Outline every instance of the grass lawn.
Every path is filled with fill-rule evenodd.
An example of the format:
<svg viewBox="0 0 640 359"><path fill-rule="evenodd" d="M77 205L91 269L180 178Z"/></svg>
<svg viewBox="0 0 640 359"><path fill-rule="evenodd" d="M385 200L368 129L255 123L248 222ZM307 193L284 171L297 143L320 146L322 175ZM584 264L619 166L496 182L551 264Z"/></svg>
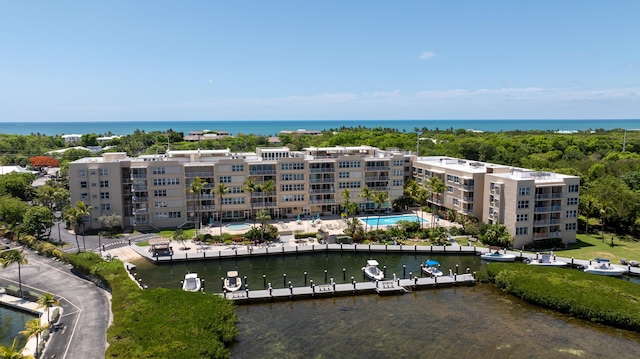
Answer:
<svg viewBox="0 0 640 359"><path fill-rule="evenodd" d="M577 244L571 244L566 250L556 251L557 255L570 258L571 257L579 259L606 258L610 259L613 263L618 263L620 258L624 258L628 260L640 260L640 241L625 239L621 238L609 233L605 233L603 241L601 234L579 234L576 236ZM611 237L614 237L613 246L611 244Z"/></svg>

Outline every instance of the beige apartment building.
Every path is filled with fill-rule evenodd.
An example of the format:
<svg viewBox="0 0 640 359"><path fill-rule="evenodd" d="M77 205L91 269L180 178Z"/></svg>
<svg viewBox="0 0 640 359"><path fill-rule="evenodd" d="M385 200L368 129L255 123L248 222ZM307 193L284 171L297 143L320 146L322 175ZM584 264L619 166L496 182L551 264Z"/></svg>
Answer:
<svg viewBox="0 0 640 359"><path fill-rule="evenodd" d="M536 171L489 163L437 156L416 158L413 163L413 177L419 183L426 183L432 175L444 182L446 188L443 193L434 197L433 201L442 208L452 209L467 215L471 215L489 224L503 224L514 238L514 247L518 248L535 241L549 241L556 238L561 239L564 244L575 242L576 238L580 177L553 173Z"/></svg>
<svg viewBox="0 0 640 359"><path fill-rule="evenodd" d="M71 202L83 201L94 208L91 217L86 220L87 228L100 228L99 216L116 213L122 215L125 227L138 229L167 228L218 223L220 214L224 222L251 218L251 212L266 209L274 219L324 215L339 215L344 200L340 193L349 188L352 201L358 203L362 211L371 211L376 207L373 202L359 196L363 188L387 193L390 203L403 195L404 183L411 178L424 185L433 176L438 177L447 186L444 192L429 199L442 209L451 209L489 223L503 224L514 238L516 247L536 241L542 241L559 238L565 243L575 242L580 177L522 169L506 166L439 156L418 158L398 150L383 150L368 146L348 147L312 147L293 152L287 147L257 148L255 152L234 153L227 149L209 150L169 151L165 154L129 157L124 153L107 153L100 157L83 158L69 164ZM250 193L244 190L244 185L250 177L259 186L272 181L273 187L269 192L264 189ZM207 182L202 193L192 193L190 189L195 177ZM221 182L228 192L220 197L213 192Z"/></svg>

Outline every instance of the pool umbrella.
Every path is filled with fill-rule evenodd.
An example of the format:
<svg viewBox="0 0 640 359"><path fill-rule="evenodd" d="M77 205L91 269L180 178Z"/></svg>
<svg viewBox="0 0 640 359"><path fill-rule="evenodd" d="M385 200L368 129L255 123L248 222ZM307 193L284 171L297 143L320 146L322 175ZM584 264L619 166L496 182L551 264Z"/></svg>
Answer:
<svg viewBox="0 0 640 359"><path fill-rule="evenodd" d="M300 221L300 214L298 214L297 217L297 221Z"/></svg>

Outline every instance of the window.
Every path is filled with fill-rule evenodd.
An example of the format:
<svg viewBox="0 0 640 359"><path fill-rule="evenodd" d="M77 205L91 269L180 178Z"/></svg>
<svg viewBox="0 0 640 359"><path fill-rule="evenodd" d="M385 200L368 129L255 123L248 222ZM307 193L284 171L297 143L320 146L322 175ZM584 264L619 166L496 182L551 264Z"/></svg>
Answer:
<svg viewBox="0 0 640 359"><path fill-rule="evenodd" d="M154 190L153 193L154 197L166 197L167 195L167 190Z"/></svg>
<svg viewBox="0 0 640 359"><path fill-rule="evenodd" d="M86 177L87 175L87 171L86 169L82 169L78 171L78 176L81 177Z"/></svg>
<svg viewBox="0 0 640 359"><path fill-rule="evenodd" d="M245 198L243 197L225 197L227 198L222 198L221 204L224 205L229 205L244 204L245 202Z"/></svg>
<svg viewBox="0 0 640 359"><path fill-rule="evenodd" d="M528 214L517 214L516 217L516 221L519 222L524 222L528 221Z"/></svg>
<svg viewBox="0 0 640 359"><path fill-rule="evenodd" d="M293 164L291 163L282 163L281 166L281 170L292 170L293 168Z"/></svg>
<svg viewBox="0 0 640 359"><path fill-rule="evenodd" d="M282 185L281 186L281 190L284 191L303 191L305 186L304 184L284 184Z"/></svg>
<svg viewBox="0 0 640 359"><path fill-rule="evenodd" d="M361 186L361 182L340 182L339 184L339 188L341 189L350 188L360 188Z"/></svg>
<svg viewBox="0 0 640 359"><path fill-rule="evenodd" d="M529 208L529 201L527 200L522 200L517 202L517 207L518 209L522 209Z"/></svg>
<svg viewBox="0 0 640 359"><path fill-rule="evenodd" d="M458 206L459 204L459 200L458 198L454 198L452 199L453 205Z"/></svg>
<svg viewBox="0 0 640 359"><path fill-rule="evenodd" d="M570 206L574 205L578 205L578 198L576 197L570 197L572 198L567 198L567 205Z"/></svg>
<svg viewBox="0 0 640 359"><path fill-rule="evenodd" d="M236 165L232 165L231 167L231 171L234 172L243 172L244 170L244 165L242 164L238 164Z"/></svg>
<svg viewBox="0 0 640 359"><path fill-rule="evenodd" d="M88 198L88 193L81 193L80 198L83 199L83 200Z"/></svg>
<svg viewBox="0 0 640 359"><path fill-rule="evenodd" d="M492 182L490 184L490 189L493 190L495 189L495 184L496 183Z"/></svg>
<svg viewBox="0 0 640 359"><path fill-rule="evenodd" d="M568 210L570 211L566 211L566 218L577 218L577 210Z"/></svg>
<svg viewBox="0 0 640 359"><path fill-rule="evenodd" d="M100 195L101 199L110 199L110 192L100 192Z"/></svg>
<svg viewBox="0 0 640 359"><path fill-rule="evenodd" d="M155 201L154 203L154 207L157 208L163 208L167 207L167 202L165 201Z"/></svg>
<svg viewBox="0 0 640 359"><path fill-rule="evenodd" d="M350 176L350 172L339 172L339 178L349 178Z"/></svg>
<svg viewBox="0 0 640 359"><path fill-rule="evenodd" d="M357 168L361 167L361 162L357 161L342 161L338 163L340 165L337 167L342 168Z"/></svg>
<svg viewBox="0 0 640 359"><path fill-rule="evenodd" d="M241 186L230 186L232 187L228 187L228 192L229 194L233 194L244 193L244 192Z"/></svg>
<svg viewBox="0 0 640 359"><path fill-rule="evenodd" d="M392 185L395 186L402 186L404 185L403 180L399 180L395 179L392 181Z"/></svg>
<svg viewBox="0 0 640 359"><path fill-rule="evenodd" d="M157 219L167 219L168 217L168 213L166 212L158 212L154 214L154 218Z"/></svg>
<svg viewBox="0 0 640 359"><path fill-rule="evenodd" d="M452 193L453 193L453 187L451 186L447 186L447 192Z"/></svg>
<svg viewBox="0 0 640 359"><path fill-rule="evenodd" d="M103 188L108 188L109 186L109 181L107 180L101 180L100 183L100 187Z"/></svg>
<svg viewBox="0 0 640 359"><path fill-rule="evenodd" d="M579 192L579 185L575 184L568 186L568 192L572 193L576 193Z"/></svg>
<svg viewBox="0 0 640 359"><path fill-rule="evenodd" d="M104 203L102 204L101 205L101 211L110 211L111 209L111 205L108 203Z"/></svg>
<svg viewBox="0 0 640 359"><path fill-rule="evenodd" d="M80 183L80 187L83 188L87 188L87 182L85 181L81 181Z"/></svg>
<svg viewBox="0 0 640 359"><path fill-rule="evenodd" d="M293 169L296 170L303 170L304 168L304 164L303 162L299 162L297 163L293 163Z"/></svg>
<svg viewBox="0 0 640 359"><path fill-rule="evenodd" d="M281 201L284 202L289 202L304 201L305 195L301 194L294 194L292 195L282 195L281 197Z"/></svg>
<svg viewBox="0 0 640 359"><path fill-rule="evenodd" d="M282 174L281 176L281 180L284 181L300 180L304 180L304 174L302 173L294 173L292 174Z"/></svg>
<svg viewBox="0 0 640 359"><path fill-rule="evenodd" d="M404 174L403 170L393 170L393 176L403 176Z"/></svg>
<svg viewBox="0 0 640 359"><path fill-rule="evenodd" d="M519 187L518 190L518 196L529 196L530 194L530 187Z"/></svg>
<svg viewBox="0 0 640 359"><path fill-rule="evenodd" d="M166 180L163 178L154 178L153 181L153 185L156 186L162 186L166 185Z"/></svg>
<svg viewBox="0 0 640 359"><path fill-rule="evenodd" d="M180 179L178 178L168 178L167 180L167 184L170 185L180 185Z"/></svg>
<svg viewBox="0 0 640 359"><path fill-rule="evenodd" d="M101 168L98 170L99 176L109 176L109 171L110 170Z"/></svg>
<svg viewBox="0 0 640 359"><path fill-rule="evenodd" d="M403 160L394 160L393 162L393 166L403 166Z"/></svg>
<svg viewBox="0 0 640 359"><path fill-rule="evenodd" d="M566 223L565 226L565 230L568 231L575 231L577 228L577 223Z"/></svg>
<svg viewBox="0 0 640 359"><path fill-rule="evenodd" d="M515 235L527 235L528 233L528 227L516 227Z"/></svg>
<svg viewBox="0 0 640 359"><path fill-rule="evenodd" d="M170 218L181 218L181 212L177 211L171 211L173 212L168 212L169 219Z"/></svg>
<svg viewBox="0 0 640 359"><path fill-rule="evenodd" d="M165 167L152 167L152 173L155 174L165 174Z"/></svg>
<svg viewBox="0 0 640 359"><path fill-rule="evenodd" d="M220 176L219 178L219 182L222 183L230 183L231 181L231 176Z"/></svg>

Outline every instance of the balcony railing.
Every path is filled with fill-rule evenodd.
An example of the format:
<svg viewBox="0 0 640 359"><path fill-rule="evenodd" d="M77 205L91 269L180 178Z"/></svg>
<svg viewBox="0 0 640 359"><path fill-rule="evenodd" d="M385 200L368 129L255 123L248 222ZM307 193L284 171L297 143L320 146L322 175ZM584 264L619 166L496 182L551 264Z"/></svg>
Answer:
<svg viewBox="0 0 640 359"><path fill-rule="evenodd" d="M537 239L556 238L560 238L563 236L562 235L561 231L551 231L553 232L541 233L534 233L533 235L533 239Z"/></svg>
<svg viewBox="0 0 640 359"><path fill-rule="evenodd" d="M309 203L312 204L335 204L336 202L336 200L334 199L325 199L321 200L310 200Z"/></svg>
<svg viewBox="0 0 640 359"><path fill-rule="evenodd" d="M147 178L147 174L131 174L130 178L133 179L145 179Z"/></svg>
<svg viewBox="0 0 640 359"><path fill-rule="evenodd" d="M272 170L250 170L250 175L272 175L276 174L276 170L274 169L270 169Z"/></svg>
<svg viewBox="0 0 640 359"><path fill-rule="evenodd" d="M550 206L546 207L535 207L534 209L534 213L556 212L560 212L562 210L561 206Z"/></svg>
<svg viewBox="0 0 640 359"><path fill-rule="evenodd" d="M310 172L313 173L330 173L335 172L335 168L331 167L329 168L310 168Z"/></svg>
<svg viewBox="0 0 640 359"><path fill-rule="evenodd" d="M310 179L309 182L312 183L334 183L335 181L335 179L333 178L324 178L320 179Z"/></svg>
<svg viewBox="0 0 640 359"><path fill-rule="evenodd" d="M210 178L214 177L214 172L210 171L212 172L185 172L185 177L188 178L193 178L197 177L204 178Z"/></svg>
<svg viewBox="0 0 640 359"><path fill-rule="evenodd" d="M310 193L314 194L331 193L335 193L335 190L333 189L312 189L311 188Z"/></svg>
<svg viewBox="0 0 640 359"><path fill-rule="evenodd" d="M370 177L365 177L365 181L386 181L390 179L390 177L388 176L372 176Z"/></svg>

